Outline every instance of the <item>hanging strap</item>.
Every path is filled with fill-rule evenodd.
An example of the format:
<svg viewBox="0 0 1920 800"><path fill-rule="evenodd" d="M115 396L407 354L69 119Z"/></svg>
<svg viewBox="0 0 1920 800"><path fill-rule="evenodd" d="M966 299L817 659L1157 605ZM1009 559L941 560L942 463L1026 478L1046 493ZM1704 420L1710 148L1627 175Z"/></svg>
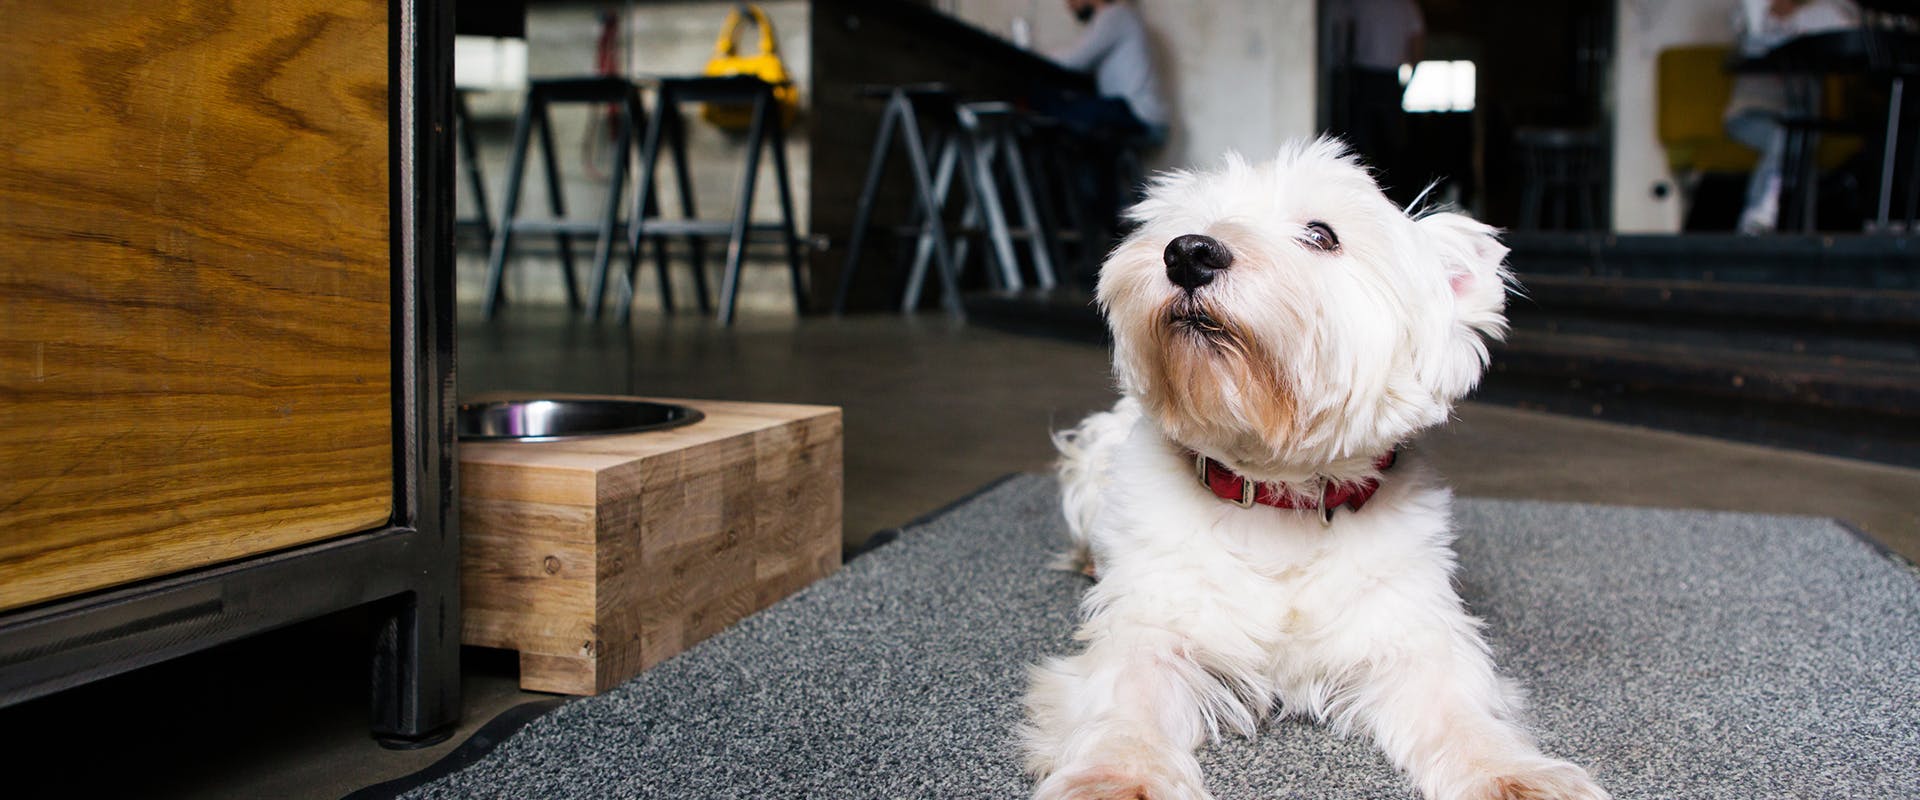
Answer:
<svg viewBox="0 0 1920 800"><path fill-rule="evenodd" d="M729 57L737 55L736 41L739 26L750 19L758 30L759 54L769 55L778 54L772 23L763 10L756 4L742 4L729 11L715 49L716 55Z"/></svg>

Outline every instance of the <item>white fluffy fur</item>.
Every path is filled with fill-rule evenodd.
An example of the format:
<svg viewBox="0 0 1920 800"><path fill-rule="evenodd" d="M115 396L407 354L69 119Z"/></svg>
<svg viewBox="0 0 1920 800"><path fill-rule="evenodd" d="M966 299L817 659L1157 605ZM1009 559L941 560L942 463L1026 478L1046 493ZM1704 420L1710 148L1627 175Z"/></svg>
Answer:
<svg viewBox="0 0 1920 800"><path fill-rule="evenodd" d="M1272 162L1254 165L1230 155L1221 169L1163 176L1133 213L1141 227L1108 258L1098 293L1115 335L1115 368L1125 399L1059 436L1064 509L1079 556L1099 573L1083 600L1082 652L1034 668L1023 735L1037 798L1208 798L1193 750L1224 731L1249 736L1275 710L1366 735L1430 798L1606 798L1584 770L1542 754L1519 724L1520 695L1497 674L1478 626L1454 592L1448 493L1416 453L1405 453L1361 512L1340 511L1325 528L1316 512L1224 503L1199 484L1186 450L1202 452L1251 477L1313 490L1327 481L1374 477L1373 458L1447 417L1452 404L1476 384L1487 363L1485 340L1504 332L1505 251L1490 228L1455 213L1410 216L1392 205L1335 140L1291 144ZM1192 297L1250 340L1204 352L1197 373L1211 405L1170 401L1157 372L1169 307L1186 293L1168 280L1162 254L1170 239L1190 232L1214 236L1234 255L1234 265ZM1324 221L1341 240L1338 252L1317 251L1301 240L1308 221ZM1249 374L1278 375L1278 385L1238 385ZM1199 405L1214 409L1214 420L1185 418ZM1270 359L1251 370L1232 358Z"/></svg>

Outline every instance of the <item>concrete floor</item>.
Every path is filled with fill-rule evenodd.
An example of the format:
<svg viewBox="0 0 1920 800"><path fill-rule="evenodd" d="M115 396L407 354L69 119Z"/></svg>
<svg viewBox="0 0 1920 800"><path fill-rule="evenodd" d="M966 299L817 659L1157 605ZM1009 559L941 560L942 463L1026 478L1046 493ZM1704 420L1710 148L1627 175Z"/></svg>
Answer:
<svg viewBox="0 0 1920 800"><path fill-rule="evenodd" d="M1006 472L1043 469L1052 458L1047 432L1113 402L1104 348L969 328L940 317L807 320L750 317L726 331L694 318L638 323L631 329L585 324L552 309L516 308L492 325L463 308L459 385L463 394L497 390L620 393L835 404L844 408L846 428L846 539L850 543L911 520ZM464 724L449 743L409 753L382 750L365 737L363 617L348 612L0 712L13 764L32 764L24 796L121 794L207 798L332 797L422 768L504 708L541 696L517 691L510 654L469 650ZM1420 441L1462 495L1808 514L1846 519L1912 559L1920 558L1920 470L1910 470L1468 403L1455 422Z"/></svg>

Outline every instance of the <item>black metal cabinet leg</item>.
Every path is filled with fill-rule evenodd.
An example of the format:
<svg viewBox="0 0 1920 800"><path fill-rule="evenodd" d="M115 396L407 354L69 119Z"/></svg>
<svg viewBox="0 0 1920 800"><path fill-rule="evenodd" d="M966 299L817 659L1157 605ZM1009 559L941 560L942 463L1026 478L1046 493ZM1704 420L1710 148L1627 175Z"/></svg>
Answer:
<svg viewBox="0 0 1920 800"><path fill-rule="evenodd" d="M457 594L426 591L393 598L375 606L372 679L373 701L372 731L383 746L396 749L413 749L444 741L451 733L460 713L459 629L448 621L458 619Z"/></svg>

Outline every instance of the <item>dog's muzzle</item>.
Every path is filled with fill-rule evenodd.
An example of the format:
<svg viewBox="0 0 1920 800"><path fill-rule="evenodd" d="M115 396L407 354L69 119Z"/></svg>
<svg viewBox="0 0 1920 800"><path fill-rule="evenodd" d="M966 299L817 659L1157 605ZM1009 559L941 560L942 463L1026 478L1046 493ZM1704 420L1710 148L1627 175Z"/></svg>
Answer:
<svg viewBox="0 0 1920 800"><path fill-rule="evenodd" d="M1163 256L1169 280L1189 293L1211 282L1217 274L1229 268L1232 263L1232 255L1223 243L1209 236L1197 234L1189 234L1174 238L1166 247Z"/></svg>

